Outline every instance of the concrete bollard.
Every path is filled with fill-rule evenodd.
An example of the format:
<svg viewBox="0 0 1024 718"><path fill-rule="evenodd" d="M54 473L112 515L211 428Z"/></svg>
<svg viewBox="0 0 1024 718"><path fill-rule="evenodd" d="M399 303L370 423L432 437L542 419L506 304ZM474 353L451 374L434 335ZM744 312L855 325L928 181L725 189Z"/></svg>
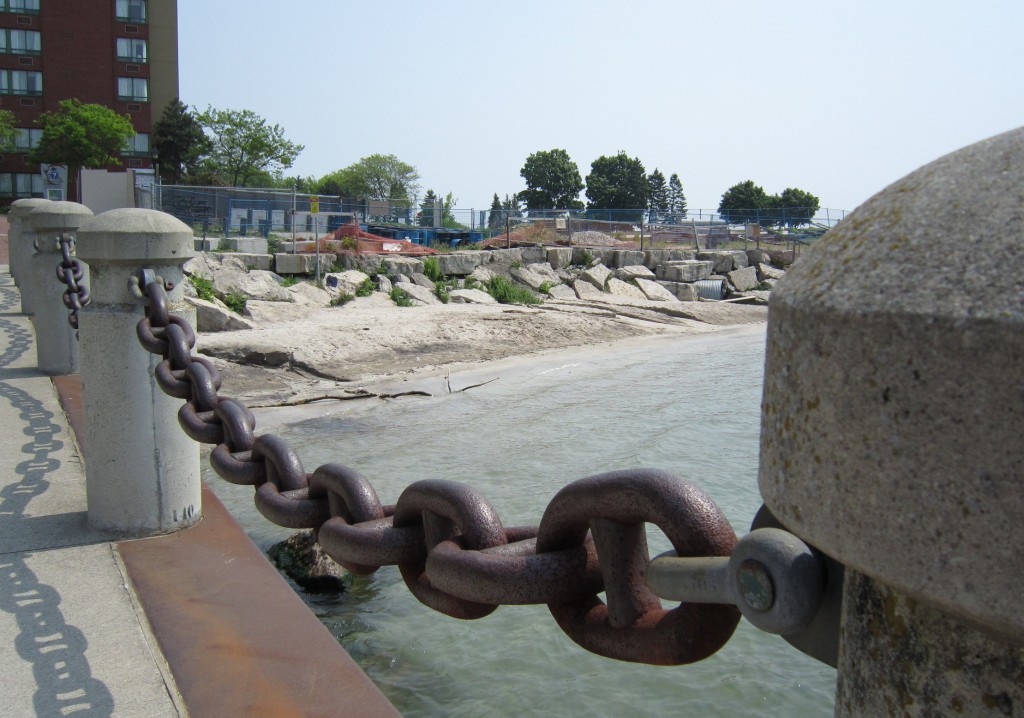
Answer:
<svg viewBox="0 0 1024 718"><path fill-rule="evenodd" d="M13 202L8 216L9 220L8 245L9 249L9 268L16 285L21 288L21 304L22 312L28 314L32 313L31 305L30 260L35 251L33 244L35 236L27 218L34 209L51 201L40 198L25 198Z"/></svg>
<svg viewBox="0 0 1024 718"><path fill-rule="evenodd" d="M1024 444L1024 226L1019 219L1024 196L1024 129L1015 130L950 154L898 181L853 212L800 259L773 292L768 325L759 482L767 506L791 531L846 565L838 666L836 716L1009 715L1024 705L1024 575L1019 554L1024 537Z"/></svg>
<svg viewBox="0 0 1024 718"><path fill-rule="evenodd" d="M38 366L41 371L54 375L78 373L79 348L75 330L69 323L69 311L63 301L63 296L68 287L57 278L57 268L62 260L60 241L63 235L74 236L80 225L94 214L79 203L50 201L36 206L27 217L34 234L34 245L36 249L30 260L32 296ZM88 269L81 282L88 286Z"/></svg>
<svg viewBox="0 0 1024 718"><path fill-rule="evenodd" d="M84 425L88 444L85 452L89 523L97 528L137 536L174 532L197 522L201 515L201 489L198 444L184 434L177 422L177 412L184 402L164 394L153 380L153 371L161 359L142 348L136 334L136 325L144 315L144 306L130 293L129 280L141 267L149 268L175 286L168 296L168 309L195 325L195 311L183 301L183 265L193 254L192 231L176 218L158 211L142 209L114 209L90 219L78 232L78 257L90 263L92 303L80 314Z"/></svg>

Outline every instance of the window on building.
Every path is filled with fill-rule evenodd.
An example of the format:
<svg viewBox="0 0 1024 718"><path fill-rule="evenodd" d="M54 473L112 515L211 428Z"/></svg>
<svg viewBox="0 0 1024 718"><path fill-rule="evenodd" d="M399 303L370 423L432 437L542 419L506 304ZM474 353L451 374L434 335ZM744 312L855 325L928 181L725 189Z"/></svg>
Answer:
<svg viewBox="0 0 1024 718"><path fill-rule="evenodd" d="M42 138L43 130L39 128L17 128L15 136L15 150L29 150L34 148L38 145Z"/></svg>
<svg viewBox="0 0 1024 718"><path fill-rule="evenodd" d="M7 197L20 197L43 196L45 188L42 176L38 173L0 173L0 196Z"/></svg>
<svg viewBox="0 0 1024 718"><path fill-rule="evenodd" d="M10 78L10 93L24 95L38 95L42 94L42 73L37 71L9 70Z"/></svg>
<svg viewBox="0 0 1024 718"><path fill-rule="evenodd" d="M41 52L41 35L40 31L11 29L0 30L0 52L22 54L36 54Z"/></svg>
<svg viewBox="0 0 1024 718"><path fill-rule="evenodd" d="M118 77L118 99L124 100L143 101L148 101L148 78Z"/></svg>
<svg viewBox="0 0 1024 718"><path fill-rule="evenodd" d="M133 62L143 63L147 62L148 52L147 40L136 38L117 38L117 55L118 59Z"/></svg>
<svg viewBox="0 0 1024 718"><path fill-rule="evenodd" d="M0 4L5 5L4 9L10 12L21 13L39 13L39 0L6 0L6 2L0 2Z"/></svg>
<svg viewBox="0 0 1024 718"><path fill-rule="evenodd" d="M136 133L126 144L122 154L131 155L140 155L149 156L150 152L149 139L149 133Z"/></svg>
<svg viewBox="0 0 1024 718"><path fill-rule="evenodd" d="M132 22L146 22L147 18L147 0L116 0L116 16L118 20L124 20Z"/></svg>

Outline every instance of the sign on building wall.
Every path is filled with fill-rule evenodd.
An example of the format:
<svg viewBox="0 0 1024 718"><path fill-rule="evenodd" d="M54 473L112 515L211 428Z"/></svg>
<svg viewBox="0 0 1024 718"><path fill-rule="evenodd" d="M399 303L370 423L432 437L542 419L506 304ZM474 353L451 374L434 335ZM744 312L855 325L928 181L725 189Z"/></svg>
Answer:
<svg viewBox="0 0 1024 718"><path fill-rule="evenodd" d="M41 164L41 171L44 182L44 195L46 199L58 201L62 201L66 198L67 192L67 167L63 165L51 164Z"/></svg>

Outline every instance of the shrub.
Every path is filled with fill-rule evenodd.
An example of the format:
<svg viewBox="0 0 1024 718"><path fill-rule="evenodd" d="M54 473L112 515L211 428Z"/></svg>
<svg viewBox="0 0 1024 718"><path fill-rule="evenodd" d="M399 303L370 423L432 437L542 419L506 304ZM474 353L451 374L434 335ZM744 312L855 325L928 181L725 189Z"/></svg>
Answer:
<svg viewBox="0 0 1024 718"><path fill-rule="evenodd" d="M224 237L219 239L215 252L232 252L233 250L231 246L229 238Z"/></svg>
<svg viewBox="0 0 1024 718"><path fill-rule="evenodd" d="M581 254L581 264L585 267L589 267L594 262L595 258L588 250L583 250Z"/></svg>
<svg viewBox="0 0 1024 718"><path fill-rule="evenodd" d="M245 296L237 293L229 293L224 296L223 301L228 308L238 314L243 314L247 300Z"/></svg>
<svg viewBox="0 0 1024 718"><path fill-rule="evenodd" d="M212 280L200 276L192 275L189 280L195 289L199 298L210 302L214 301L215 297Z"/></svg>
<svg viewBox="0 0 1024 718"><path fill-rule="evenodd" d="M346 304L354 299L354 295L344 292L340 292L337 296L332 298L330 302L330 306L340 306Z"/></svg>
<svg viewBox="0 0 1024 718"><path fill-rule="evenodd" d="M396 305L404 307L414 306L411 297L403 290L399 286L394 286L389 295Z"/></svg>
<svg viewBox="0 0 1024 718"><path fill-rule="evenodd" d="M376 290L376 284L371 278L366 277L357 288L355 292L355 296L362 297L370 296Z"/></svg>
<svg viewBox="0 0 1024 718"><path fill-rule="evenodd" d="M357 247L356 237L348 236L341 239L341 248L344 250L355 250Z"/></svg>
<svg viewBox="0 0 1024 718"><path fill-rule="evenodd" d="M549 293L552 287L552 283L544 280L539 287L539 292L543 294Z"/></svg>
<svg viewBox="0 0 1024 718"><path fill-rule="evenodd" d="M442 303L447 304L450 300L450 293L452 286L450 281L435 281L435 294Z"/></svg>
<svg viewBox="0 0 1024 718"><path fill-rule="evenodd" d="M300 281L296 275L288 275L283 277L282 278L281 285L285 287L290 287L295 285Z"/></svg>
<svg viewBox="0 0 1024 718"><path fill-rule="evenodd" d="M498 275L489 280L486 291L500 303L507 304L542 304L542 299L528 289L515 284L505 277Z"/></svg>
<svg viewBox="0 0 1024 718"><path fill-rule="evenodd" d="M444 276L441 271L439 260L435 257L427 257L423 263L423 273L430 279L436 283L437 282L443 280Z"/></svg>

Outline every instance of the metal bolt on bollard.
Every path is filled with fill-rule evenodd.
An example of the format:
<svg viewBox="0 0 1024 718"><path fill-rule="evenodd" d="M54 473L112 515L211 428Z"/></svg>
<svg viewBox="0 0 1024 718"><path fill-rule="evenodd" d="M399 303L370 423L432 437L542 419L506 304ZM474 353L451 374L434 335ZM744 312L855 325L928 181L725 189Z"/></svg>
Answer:
<svg viewBox="0 0 1024 718"><path fill-rule="evenodd" d="M31 277L38 366L41 371L54 375L78 373L79 365L79 350L75 329L69 325L64 300L65 286L55 277L55 271L62 259L61 238L73 236L82 224L94 214L82 204L61 201L42 204L35 207L29 215L29 223L35 233L34 244L36 251L31 258ZM82 282L88 282L87 270L83 267Z"/></svg>
<svg viewBox="0 0 1024 718"><path fill-rule="evenodd" d="M175 286L167 300L177 313L195 320L194 310L182 300L182 266L193 254L192 230L174 217L158 211L142 209L116 209L101 214L88 221L78 233L78 257L90 263L92 303L79 313L84 415L88 445L85 453L89 523L97 528L132 535L151 535L176 531L195 523L201 516L201 490L198 447L178 426L177 413L183 402L160 391L152 376L159 360L139 347L135 327L144 316L144 307L130 289L130 279L146 266Z"/></svg>

